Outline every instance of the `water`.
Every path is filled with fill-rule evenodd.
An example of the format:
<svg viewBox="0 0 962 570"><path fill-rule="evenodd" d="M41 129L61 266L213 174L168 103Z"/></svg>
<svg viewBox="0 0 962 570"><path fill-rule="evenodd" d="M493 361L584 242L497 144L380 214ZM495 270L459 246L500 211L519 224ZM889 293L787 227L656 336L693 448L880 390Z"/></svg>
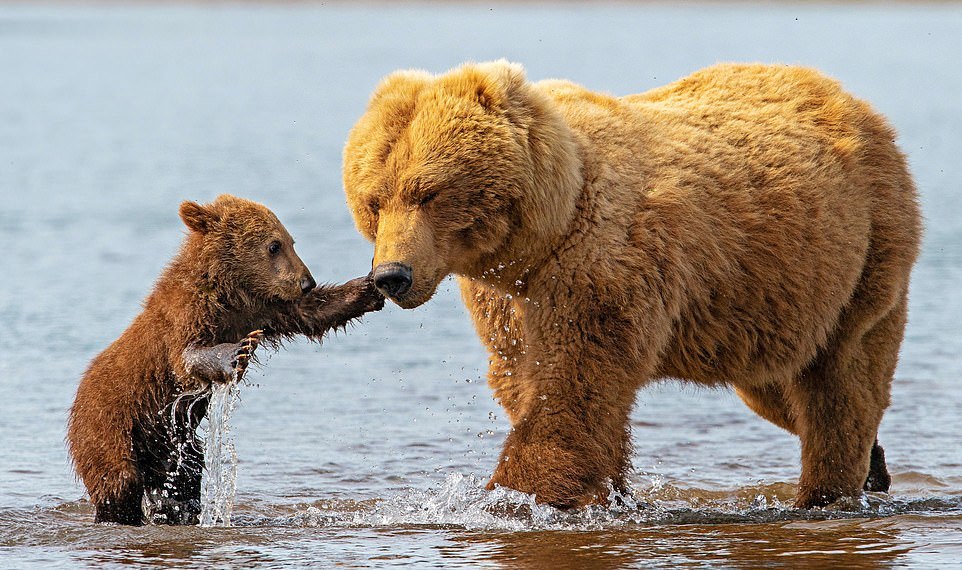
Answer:
<svg viewBox="0 0 962 570"><path fill-rule="evenodd" d="M0 324L0 566L12 568L200 566L317 567L692 567L958 567L962 554L962 330L962 230L961 111L962 6L954 5L658 5L564 6L481 4L269 6L0 7ZM184 234L176 212L181 199L209 200L226 191L270 204L296 237L298 251L319 281L341 281L367 272L372 249L353 229L340 186L340 150L379 77L401 66L443 70L463 61L503 57L524 62L532 78L562 76L614 93L636 93L718 61L782 61L822 67L892 119L921 189L928 232L914 277L910 321L890 407L879 432L894 479L891 495L875 495L825 511L800 512L785 508L796 490L799 456L797 440L748 412L733 394L666 383L640 392L633 418L635 499L614 508L560 514L509 491L483 492L508 424L483 381L486 358L450 281L432 302L409 313L392 306L322 344L293 343L252 370L231 421L238 461L231 527L124 528L92 525L93 512L70 469L63 441L67 411L86 363L124 329Z"/></svg>
<svg viewBox="0 0 962 570"><path fill-rule="evenodd" d="M205 443L204 452L204 471L201 488L201 504L200 525L205 526L230 526L236 488L237 457L232 430L231 417L240 399L239 381L224 383L216 383L211 386L208 409L202 428Z"/></svg>

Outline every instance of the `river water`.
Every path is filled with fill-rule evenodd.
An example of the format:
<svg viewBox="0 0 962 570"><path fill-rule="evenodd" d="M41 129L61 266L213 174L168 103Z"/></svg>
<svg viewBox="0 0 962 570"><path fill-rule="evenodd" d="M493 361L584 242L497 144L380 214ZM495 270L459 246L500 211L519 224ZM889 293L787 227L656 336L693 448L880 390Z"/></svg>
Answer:
<svg viewBox="0 0 962 570"><path fill-rule="evenodd" d="M697 567L954 567L962 561L962 293L962 137L962 7L950 4L828 5L519 5L477 2L466 5L147 5L96 7L0 5L0 339L0 564L3 568L305 566L518 568ZM319 346L295 341L251 371L231 420L238 464L231 527L125 528L92 524L93 513L71 471L63 442L67 410L86 363L125 328L185 232L175 213L181 199L209 200L224 191L262 201L274 209L296 238L298 250L319 281L340 281L367 272L372 248L353 230L340 185L340 152L348 130L380 77L399 67L446 70L462 61L503 57L525 63L531 78L565 77L616 95L642 91L718 61L796 62L822 68L892 118L919 184L928 225L924 250L914 275L910 322L889 410L879 432L894 478L891 495L874 495L826 510L801 512L788 508L798 479L798 441L750 413L732 393L665 383L640 392L634 414L634 500L622 507L565 513L532 504L530 498L508 491L483 492L508 425L483 380L486 359L450 280L431 303L409 313L392 306Z"/></svg>

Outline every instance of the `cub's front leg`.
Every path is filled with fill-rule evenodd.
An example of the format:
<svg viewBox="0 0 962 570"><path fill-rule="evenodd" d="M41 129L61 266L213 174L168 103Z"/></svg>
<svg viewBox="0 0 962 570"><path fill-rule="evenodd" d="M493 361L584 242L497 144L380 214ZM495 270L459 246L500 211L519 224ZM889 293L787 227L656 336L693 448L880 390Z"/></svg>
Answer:
<svg viewBox="0 0 962 570"><path fill-rule="evenodd" d="M274 317L266 333L268 337L287 337L300 334L319 341L330 330L343 327L352 321L369 312L380 310L384 305L384 298L373 284L371 274L348 281L340 285L320 285L295 303L291 303L280 310Z"/></svg>
<svg viewBox="0 0 962 570"><path fill-rule="evenodd" d="M185 372L190 377L199 379L206 383L238 381L242 379L251 360L264 335L262 330L254 330L238 343L224 343L209 347L190 346L182 352Z"/></svg>

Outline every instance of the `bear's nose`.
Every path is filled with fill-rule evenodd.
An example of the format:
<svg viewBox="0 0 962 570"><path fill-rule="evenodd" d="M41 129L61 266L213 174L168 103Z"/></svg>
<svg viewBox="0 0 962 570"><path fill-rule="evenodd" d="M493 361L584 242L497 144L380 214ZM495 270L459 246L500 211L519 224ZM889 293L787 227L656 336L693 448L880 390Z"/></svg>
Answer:
<svg viewBox="0 0 962 570"><path fill-rule="evenodd" d="M306 294L311 291L316 287L316 283L312 276L308 274L300 279L300 286L302 290L302 293Z"/></svg>
<svg viewBox="0 0 962 570"><path fill-rule="evenodd" d="M412 270L409 266L396 262L390 262L392 263L382 264L375 268L373 275L374 283L378 290L386 296L394 298L402 295L408 291L412 284Z"/></svg>

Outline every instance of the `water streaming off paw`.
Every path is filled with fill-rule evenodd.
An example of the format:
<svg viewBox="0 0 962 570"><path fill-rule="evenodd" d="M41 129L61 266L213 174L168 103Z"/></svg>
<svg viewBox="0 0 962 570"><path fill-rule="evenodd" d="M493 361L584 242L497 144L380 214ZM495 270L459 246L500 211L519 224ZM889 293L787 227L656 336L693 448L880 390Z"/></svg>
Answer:
<svg viewBox="0 0 962 570"><path fill-rule="evenodd" d="M207 415L201 428L205 433L204 473L202 481L201 509L200 524L205 527L216 526L231 526L231 516L235 500L237 469L237 456L230 422L232 414L239 400L239 381L238 382L216 383L212 386Z"/></svg>
<svg viewBox="0 0 962 570"><path fill-rule="evenodd" d="M962 10L953 3L602 3L372 3L332 2L281 6L182 2L151 6L140 0L133 6L71 7L0 3L0 317L5 342L0 359L0 568L298 567L593 568L636 567L957 568L962 556L962 381L962 200L958 54L962 52ZM63 443L65 417L83 370L126 326L184 235L176 208L183 199L207 201L226 191L271 205L297 241L297 251L319 281L340 282L369 271L372 246L358 235L344 202L339 162L345 138L383 74L398 68L445 69L466 60L521 60L532 79L562 77L618 95L658 86L716 61L787 62L820 67L891 118L917 179L928 226L923 254L913 276L909 325L880 438L893 476L892 493L818 511L791 510L799 469L798 440L754 415L729 391L690 389L669 382L640 391L633 415L635 499L564 514L515 492L483 490L509 425L483 380L488 359L463 309L456 285L446 281L428 304L409 312L392 305L319 345L296 340L246 377L242 412L228 418L236 392L217 395L208 413L213 429L231 426L239 459L234 476L229 433L211 433L207 458L221 463L205 472L207 526L96 526L82 487L74 480Z"/></svg>

